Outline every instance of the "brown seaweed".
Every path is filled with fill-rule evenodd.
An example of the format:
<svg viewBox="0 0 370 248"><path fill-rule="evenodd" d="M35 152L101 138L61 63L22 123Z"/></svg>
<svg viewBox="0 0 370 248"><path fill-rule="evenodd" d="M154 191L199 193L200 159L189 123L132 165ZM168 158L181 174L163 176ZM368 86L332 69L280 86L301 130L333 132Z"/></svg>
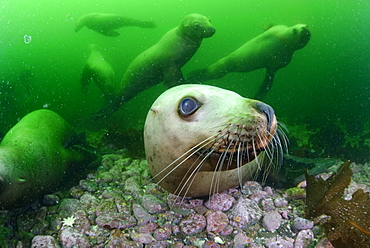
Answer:
<svg viewBox="0 0 370 248"><path fill-rule="evenodd" d="M343 199L344 190L349 184L351 180L352 171L350 167L350 162L348 161L343 163L336 173L334 173L325 181L321 178L317 178L313 175L309 175L306 171L307 188L306 209L306 218L314 218L323 215L330 216L329 220L323 224L325 231L327 237L336 248L345 247L368 247L370 243L370 200L369 193L366 193L361 189L354 193L351 200L347 200Z"/></svg>

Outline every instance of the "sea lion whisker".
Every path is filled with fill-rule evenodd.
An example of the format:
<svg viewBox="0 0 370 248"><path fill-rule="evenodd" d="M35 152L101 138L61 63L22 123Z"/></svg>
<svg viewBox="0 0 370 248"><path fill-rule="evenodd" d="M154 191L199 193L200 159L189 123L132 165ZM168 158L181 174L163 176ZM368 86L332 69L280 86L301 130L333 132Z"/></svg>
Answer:
<svg viewBox="0 0 370 248"><path fill-rule="evenodd" d="M153 179L157 177L180 160L184 157L191 152L193 152L184 159L177 165L167 173L164 177L160 179L157 183L158 184L162 181L175 170L191 157L197 153L205 147L215 141L214 140L210 140L218 135L219 134L215 134L204 140L199 143L187 151L182 155L175 160L155 175L154 174ZM207 142L206 144L202 144L205 142Z"/></svg>
<svg viewBox="0 0 370 248"><path fill-rule="evenodd" d="M240 142L238 147L237 156L237 168L238 178L240 189L242 186L242 179L244 176L245 175L241 176L241 173L242 161L243 153L239 151L243 150L242 151L244 150L244 141L242 142ZM247 154L249 154L248 151ZM248 156L249 158L249 155ZM249 163L249 160L248 161Z"/></svg>
<svg viewBox="0 0 370 248"><path fill-rule="evenodd" d="M233 158L233 154L234 152L229 153L229 151L232 145L236 138L233 138L229 143L227 147L221 154L219 158L215 167L215 172L217 171L221 172L222 171L222 167L226 159L228 154L230 155L228 163L226 169L227 170L230 166L232 162ZM218 188L220 181L220 173L214 173L212 177L210 191L210 196L212 191L214 192L212 193L218 192ZM214 183L215 178L214 178L217 174L216 182Z"/></svg>
<svg viewBox="0 0 370 248"><path fill-rule="evenodd" d="M183 191L185 187L189 182L190 179L191 181L190 186L193 181L194 181L196 173L198 173L200 169L204 163L214 151L217 148L213 148L207 155L203 157L203 158L200 162L191 173L187 179L184 183L185 184L180 183L178 187L175 191L175 195L176 194L180 195ZM188 187L189 188L185 191L184 198L188 192L188 191L190 187ZM186 173L186 174L183 178L181 182L183 182L183 181L188 173ZM179 192L178 189L182 184L182 186ZM190 167L188 171L188 172L191 171ZM191 167L196 163L194 162Z"/></svg>

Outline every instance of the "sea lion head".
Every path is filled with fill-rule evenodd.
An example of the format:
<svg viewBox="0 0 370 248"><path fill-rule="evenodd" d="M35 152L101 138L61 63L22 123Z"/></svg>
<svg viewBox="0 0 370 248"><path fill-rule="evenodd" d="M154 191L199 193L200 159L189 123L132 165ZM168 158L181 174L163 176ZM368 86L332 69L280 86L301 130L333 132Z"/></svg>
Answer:
<svg viewBox="0 0 370 248"><path fill-rule="evenodd" d="M295 25L287 28L285 32L284 33L284 41L286 42L292 47L296 50L303 48L309 42L310 38L310 31L308 30L308 26L305 24L297 24Z"/></svg>
<svg viewBox="0 0 370 248"><path fill-rule="evenodd" d="M194 85L188 84L171 88L158 97L152 106L147 116L144 131L144 138L146 155L150 171L156 181L164 188L174 194L184 196L202 196L234 187L253 177L260 170L267 170L273 161L267 159L276 156L276 149L281 149L278 126L274 111L269 105L255 100L244 98L234 92L207 85Z"/></svg>
<svg viewBox="0 0 370 248"><path fill-rule="evenodd" d="M212 25L210 19L204 16L199 14L194 13L186 16L183 20L180 26L180 29L182 33L191 38L195 38L199 39L211 37L215 33L215 29Z"/></svg>

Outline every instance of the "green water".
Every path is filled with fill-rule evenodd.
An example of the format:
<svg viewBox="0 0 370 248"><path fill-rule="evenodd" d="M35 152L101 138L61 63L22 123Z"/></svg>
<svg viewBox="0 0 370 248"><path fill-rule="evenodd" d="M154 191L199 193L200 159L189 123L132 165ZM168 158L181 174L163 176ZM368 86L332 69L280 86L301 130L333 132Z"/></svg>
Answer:
<svg viewBox="0 0 370 248"><path fill-rule="evenodd" d="M1 122L0 131L4 133L20 118L30 111L45 107L55 111L79 129L98 129L113 126L118 126L123 129L131 128L142 129L146 114L153 101L164 89L163 85L158 85L139 95L109 118L95 122L89 121L90 114L101 108L103 101L99 90L93 83L87 95L81 92L79 80L82 69L89 53L88 44L94 43L105 49L104 55L116 72L117 80L121 78L127 66L140 53L157 42L164 33L177 25L185 15L196 12L210 17L216 30L216 35L205 40L196 54L183 69L185 75L195 69L206 67L234 50L252 38L262 33L267 25L276 24L284 24L289 26L299 23L308 24L311 34L311 39L307 46L296 52L292 61L287 67L278 71L273 86L264 101L274 107L276 114L281 121L289 125L304 125L309 129L329 127L336 125L344 126L349 135L361 138L370 127L369 97L370 67L370 2L363 0L340 1L328 0L324 1L258 0L211 0L158 0L128 1L106 0L36 0L2 0L0 4L0 44ZM123 27L118 31L122 34L117 37L106 37L85 28L76 33L73 29L79 16L93 12L114 13L141 20L153 21L158 25L154 30L135 27ZM264 76L264 69L247 73L234 73L208 83L235 91L246 97L254 95L262 81ZM30 42L24 40L25 35L32 37ZM335 137L321 141L330 143Z"/></svg>

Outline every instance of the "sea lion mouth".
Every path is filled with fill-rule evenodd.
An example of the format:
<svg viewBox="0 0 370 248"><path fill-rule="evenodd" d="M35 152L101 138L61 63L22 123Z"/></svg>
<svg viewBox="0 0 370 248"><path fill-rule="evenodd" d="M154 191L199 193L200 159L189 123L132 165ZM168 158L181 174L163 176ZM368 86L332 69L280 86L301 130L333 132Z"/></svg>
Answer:
<svg viewBox="0 0 370 248"><path fill-rule="evenodd" d="M232 170L236 168L240 167L252 161L262 152L266 150L271 140L261 140L257 142L252 139L252 141L241 140L233 141L235 140L222 139L221 142L215 143L208 147L203 148L196 154L203 159L209 159L211 167L202 167L199 171L214 171L218 170L221 171Z"/></svg>
<svg viewBox="0 0 370 248"><path fill-rule="evenodd" d="M301 36L300 45L302 48L309 42L311 34L310 33L310 32L307 27L303 27L301 31Z"/></svg>

